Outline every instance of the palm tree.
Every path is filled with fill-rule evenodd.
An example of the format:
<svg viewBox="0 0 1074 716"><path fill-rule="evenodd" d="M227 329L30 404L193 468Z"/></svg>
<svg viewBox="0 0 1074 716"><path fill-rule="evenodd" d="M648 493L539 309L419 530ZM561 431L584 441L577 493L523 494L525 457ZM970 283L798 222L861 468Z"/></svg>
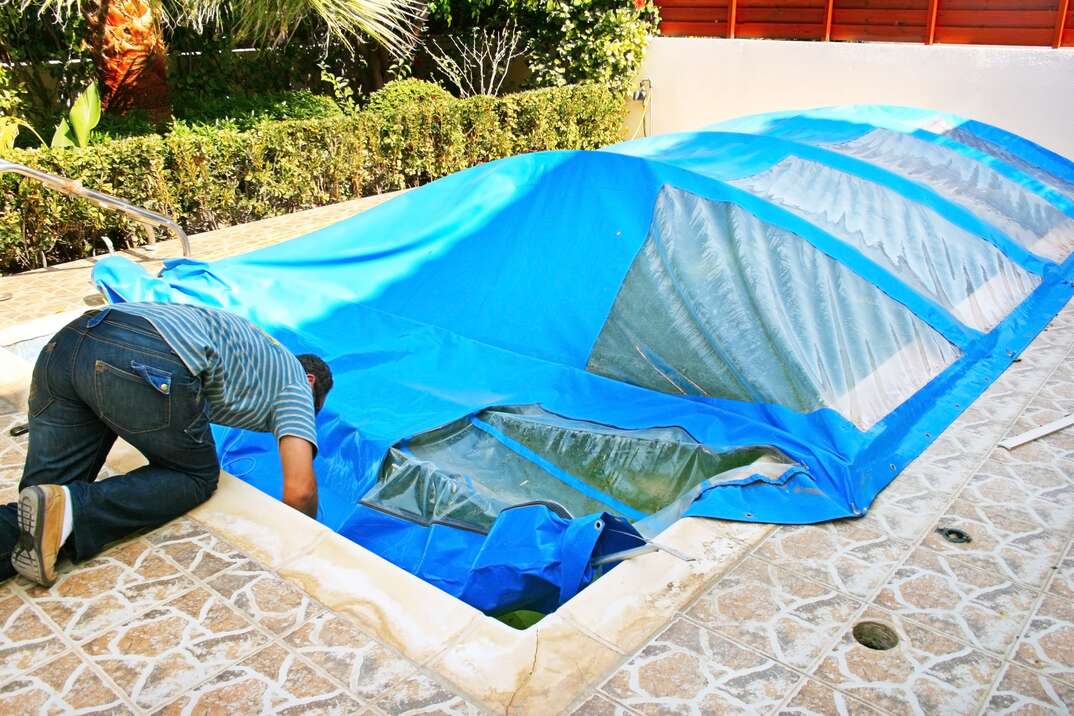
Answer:
<svg viewBox="0 0 1074 716"><path fill-rule="evenodd" d="M165 119L171 115L170 92L167 77L168 55L162 32L166 23L200 28L227 15L233 22L238 36L256 46L279 44L306 18L314 17L322 22L330 39L351 46L369 36L394 55L403 56L413 44L424 6L420 0L169 0L166 8L157 0L0 0L19 3L23 11L35 5L40 13L52 13L59 22L78 12L85 18L88 36L86 40L95 62L103 107L115 113L124 113L132 109L144 109L155 119Z"/></svg>
<svg viewBox="0 0 1074 716"><path fill-rule="evenodd" d="M167 119L171 113L170 93L167 78L167 51L162 32L160 9L147 0L101 0L97 2L87 2L82 9L87 25L87 43L96 66L103 107L119 115L135 108L145 109L155 120Z"/></svg>

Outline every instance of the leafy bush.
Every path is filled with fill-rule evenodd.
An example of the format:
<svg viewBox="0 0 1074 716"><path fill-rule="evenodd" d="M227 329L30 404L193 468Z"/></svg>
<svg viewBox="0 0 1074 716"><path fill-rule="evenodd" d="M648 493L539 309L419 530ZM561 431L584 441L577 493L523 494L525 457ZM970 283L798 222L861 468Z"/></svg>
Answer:
<svg viewBox="0 0 1074 716"><path fill-rule="evenodd" d="M123 116L104 114L94 138L95 142L159 133L178 128L196 131L203 127L249 130L261 122L294 119L308 119L339 116L344 113L332 97L315 94L308 90L268 92L259 95L233 94L210 98L196 98L177 96L175 103L175 120L171 125L159 126L154 124L143 111L135 111Z"/></svg>
<svg viewBox="0 0 1074 716"><path fill-rule="evenodd" d="M531 72L530 83L539 86L557 86L581 82L598 82L621 89L633 79L642 60L649 36L657 33L659 22L658 11L653 0L505 0L433 0L429 3L431 32L442 33L473 27L498 27L513 19L531 45L526 61Z"/></svg>
<svg viewBox="0 0 1074 716"><path fill-rule="evenodd" d="M409 78L391 82L375 92L371 93L365 104L366 109L374 111L396 111L420 105L421 103L449 102L454 98L448 91L436 83L414 78Z"/></svg>
<svg viewBox="0 0 1074 716"><path fill-rule="evenodd" d="M633 79L643 59L649 35L656 34L659 22L658 11L651 0L529 0L519 0L519 14L533 44L529 60L529 66L537 85L554 86L587 81L599 82L621 89Z"/></svg>
<svg viewBox="0 0 1074 716"><path fill-rule="evenodd" d="M250 129L261 122L275 120L322 118L341 115L342 111L334 99L328 96L315 94L308 90L294 90L253 95L235 94L197 101L175 108L176 123L188 126L205 125L228 126L241 130Z"/></svg>
<svg viewBox="0 0 1074 716"><path fill-rule="evenodd" d="M22 93L15 83L9 68L0 63L0 116L10 116L21 117L24 111L24 98Z"/></svg>
<svg viewBox="0 0 1074 716"><path fill-rule="evenodd" d="M13 150L9 159L82 181L84 185L125 198L138 205L173 216L190 234L362 196L416 185L478 163L526 151L601 147L619 139L624 100L601 85L582 85L531 91L500 97L429 100L428 89L405 80L402 88L389 90L372 106L354 114L257 124L244 131L232 126L190 128L179 126L167 136L146 135L72 149ZM141 244L145 239L138 227L123 217L7 174L0 178L0 270L16 270L40 266L42 255L51 263L88 256L106 235L120 248ZM418 98L408 104L392 98L408 91Z"/></svg>

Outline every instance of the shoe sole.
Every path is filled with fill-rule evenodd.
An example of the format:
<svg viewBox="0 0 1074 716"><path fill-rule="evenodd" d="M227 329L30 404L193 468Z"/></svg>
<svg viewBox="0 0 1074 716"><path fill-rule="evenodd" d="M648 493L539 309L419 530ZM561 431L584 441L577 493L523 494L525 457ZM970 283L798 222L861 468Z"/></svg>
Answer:
<svg viewBox="0 0 1074 716"><path fill-rule="evenodd" d="M46 503L44 491L35 485L20 492L17 520L20 532L32 537L32 549L27 549L25 544L18 544L12 555L12 565L20 575L43 586L50 586L55 580L48 579L45 573L42 556L43 546L44 511ZM20 533L20 542L25 538Z"/></svg>

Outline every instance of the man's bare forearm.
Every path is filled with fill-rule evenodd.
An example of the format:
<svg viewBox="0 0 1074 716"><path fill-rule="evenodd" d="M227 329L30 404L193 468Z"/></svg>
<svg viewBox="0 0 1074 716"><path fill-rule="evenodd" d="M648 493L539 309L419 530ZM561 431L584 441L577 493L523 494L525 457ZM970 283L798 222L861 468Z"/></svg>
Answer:
<svg viewBox="0 0 1074 716"><path fill-rule="evenodd" d="M317 483L312 463L313 459L313 449L309 442L297 437L285 436L279 442L281 463L283 470L283 503L312 517L316 517L318 504Z"/></svg>
<svg viewBox="0 0 1074 716"><path fill-rule="evenodd" d="M283 502L289 506L311 517L316 518L318 506L318 497L315 485L312 492L303 492L289 491L285 488Z"/></svg>

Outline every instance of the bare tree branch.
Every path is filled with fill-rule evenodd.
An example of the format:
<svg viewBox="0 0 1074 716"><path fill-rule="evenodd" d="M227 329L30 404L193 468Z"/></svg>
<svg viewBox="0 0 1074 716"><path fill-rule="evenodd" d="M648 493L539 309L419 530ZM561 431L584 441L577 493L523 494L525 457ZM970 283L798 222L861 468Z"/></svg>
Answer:
<svg viewBox="0 0 1074 716"><path fill-rule="evenodd" d="M444 38L446 47L438 40L431 40L426 49L441 74L457 89L460 96L497 95L501 89L513 60L527 52L529 43L523 43L523 34L512 19L506 26L496 30L476 28L464 36L450 35Z"/></svg>

